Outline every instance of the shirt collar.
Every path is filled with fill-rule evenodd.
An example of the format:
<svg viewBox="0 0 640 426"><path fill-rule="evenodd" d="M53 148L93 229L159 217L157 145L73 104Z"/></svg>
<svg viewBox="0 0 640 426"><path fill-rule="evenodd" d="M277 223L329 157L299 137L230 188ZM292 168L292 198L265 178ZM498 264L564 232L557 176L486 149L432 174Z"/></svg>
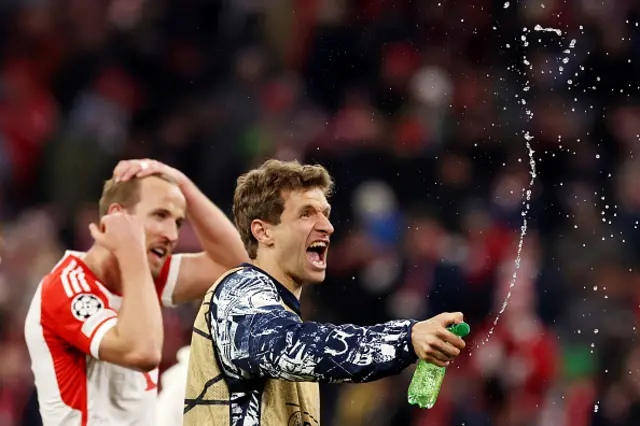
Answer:
<svg viewBox="0 0 640 426"><path fill-rule="evenodd" d="M294 294L276 279L268 273L260 268L252 264L248 263L243 263L242 266L256 270L264 274L270 278L274 282L278 292L280 296L283 300L286 305L291 309L299 316L301 316L301 309L300 302Z"/></svg>

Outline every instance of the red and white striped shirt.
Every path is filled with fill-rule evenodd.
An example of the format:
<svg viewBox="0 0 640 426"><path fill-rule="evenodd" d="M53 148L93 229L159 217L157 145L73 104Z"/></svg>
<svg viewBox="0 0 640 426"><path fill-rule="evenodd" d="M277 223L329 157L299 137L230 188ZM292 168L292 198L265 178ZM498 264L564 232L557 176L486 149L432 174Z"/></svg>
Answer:
<svg viewBox="0 0 640 426"><path fill-rule="evenodd" d="M122 297L107 290L83 262L84 253L68 251L50 273L43 278L33 298L26 318L25 335L36 383L41 414L44 426L88 426L107 425L150 426L155 425L158 371L143 373L99 360L99 346L107 331L116 324ZM171 306L180 263L180 255L174 255L167 260L156 282L157 293L163 306Z"/></svg>

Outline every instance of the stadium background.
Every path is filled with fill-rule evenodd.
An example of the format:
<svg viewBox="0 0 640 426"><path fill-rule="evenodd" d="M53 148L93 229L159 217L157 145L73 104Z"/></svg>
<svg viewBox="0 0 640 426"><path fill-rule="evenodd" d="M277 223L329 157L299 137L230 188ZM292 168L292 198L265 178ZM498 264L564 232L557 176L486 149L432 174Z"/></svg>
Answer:
<svg viewBox="0 0 640 426"><path fill-rule="evenodd" d="M473 329L468 352L448 371L439 402L433 410L411 409L405 398L412 371L369 385L323 385L323 425L610 426L640 425L640 353L634 328L640 311L640 252L639 73L638 3L624 0L421 1L383 0L227 0L97 0L6 0L0 3L0 194L2 233L0 280L0 426L34 425L31 375L22 330L25 310L37 284L66 248L86 249L91 242L86 223L95 219L100 188L118 159L152 157L184 170L214 201L229 212L236 176L269 157L321 162L337 179L333 219L337 230L330 254L330 273L324 285L304 291L302 308L307 319L368 324L400 317L422 318L444 310L463 310ZM481 345L509 287L520 230L523 190L530 180L523 130L532 132L538 175L530 205L529 226L513 298L488 344ZM187 342L195 308L188 306L167 312L163 369L174 363L176 350ZM180 251L197 250L195 238L187 225L180 239ZM560 28L565 34L522 32L537 25ZM521 96L535 116L527 121Z"/></svg>

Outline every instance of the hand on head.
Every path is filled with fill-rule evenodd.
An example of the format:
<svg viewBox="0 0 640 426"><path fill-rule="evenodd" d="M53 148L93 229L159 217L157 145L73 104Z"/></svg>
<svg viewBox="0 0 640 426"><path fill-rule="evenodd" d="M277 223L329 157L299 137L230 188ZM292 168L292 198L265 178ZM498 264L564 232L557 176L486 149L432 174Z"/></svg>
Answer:
<svg viewBox="0 0 640 426"><path fill-rule="evenodd" d="M150 159L131 159L129 160L124 160L119 162L114 169L113 176L117 181L126 181L134 178L142 178L156 174L163 174L169 176L174 179L179 183L185 178L184 174L178 170L156 160Z"/></svg>
<svg viewBox="0 0 640 426"><path fill-rule="evenodd" d="M125 248L140 248L145 249L146 245L146 239L144 229L142 222L138 217L122 211L118 211L106 215L101 218L99 226L93 223L89 225L90 232L96 243L115 254Z"/></svg>

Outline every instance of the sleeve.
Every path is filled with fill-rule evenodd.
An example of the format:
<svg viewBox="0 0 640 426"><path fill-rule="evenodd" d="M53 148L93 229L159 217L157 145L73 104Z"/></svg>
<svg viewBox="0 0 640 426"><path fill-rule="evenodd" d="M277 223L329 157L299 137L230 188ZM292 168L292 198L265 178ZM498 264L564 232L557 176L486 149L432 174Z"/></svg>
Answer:
<svg viewBox="0 0 640 426"><path fill-rule="evenodd" d="M349 325L338 326L313 322L302 322L298 316L284 309L279 295L273 283L257 280L236 280L224 284L214 301L215 309L211 309L212 331L224 368L230 368L239 377L270 377L293 381L352 382L368 382L398 373L418 359L411 345L411 329L415 321L401 320L368 327Z"/></svg>
<svg viewBox="0 0 640 426"><path fill-rule="evenodd" d="M101 291L96 283L79 270L65 271L61 275L43 287L42 296L42 318L43 326L70 345L99 360L99 350L101 342L107 332L117 324L117 312L110 307L107 299Z"/></svg>
<svg viewBox="0 0 640 426"><path fill-rule="evenodd" d="M160 274L155 280L155 284L160 301L162 306L167 307L173 307L177 305L172 301L179 273L182 257L179 253L178 255L171 255L165 262Z"/></svg>

